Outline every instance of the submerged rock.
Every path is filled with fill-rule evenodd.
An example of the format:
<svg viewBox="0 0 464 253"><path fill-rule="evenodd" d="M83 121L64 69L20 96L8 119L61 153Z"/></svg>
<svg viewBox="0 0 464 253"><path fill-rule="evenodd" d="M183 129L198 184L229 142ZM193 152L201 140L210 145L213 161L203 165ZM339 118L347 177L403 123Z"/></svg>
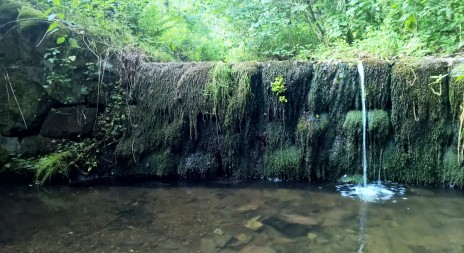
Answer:
<svg viewBox="0 0 464 253"><path fill-rule="evenodd" d="M254 231L256 231L260 229L263 225L264 224L259 221L258 221L261 217L262 216L259 216L255 217L246 222L245 227Z"/></svg>

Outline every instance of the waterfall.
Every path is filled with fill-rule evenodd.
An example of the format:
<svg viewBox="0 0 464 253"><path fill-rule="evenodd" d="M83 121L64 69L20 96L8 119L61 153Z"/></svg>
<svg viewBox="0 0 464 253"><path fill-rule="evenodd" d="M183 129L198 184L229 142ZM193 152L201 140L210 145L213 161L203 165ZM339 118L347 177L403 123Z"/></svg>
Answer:
<svg viewBox="0 0 464 253"><path fill-rule="evenodd" d="M363 136L363 186L366 187L367 185L367 145L366 141L367 137L367 114L365 90L364 77L364 68L361 60L360 62L359 60L357 68L360 78L361 94L362 106L362 110Z"/></svg>

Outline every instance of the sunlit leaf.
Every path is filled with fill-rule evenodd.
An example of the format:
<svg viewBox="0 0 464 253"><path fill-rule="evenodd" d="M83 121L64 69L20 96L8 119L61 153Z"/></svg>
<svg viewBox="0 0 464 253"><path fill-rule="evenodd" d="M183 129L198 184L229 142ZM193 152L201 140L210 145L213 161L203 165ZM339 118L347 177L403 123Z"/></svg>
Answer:
<svg viewBox="0 0 464 253"><path fill-rule="evenodd" d="M53 22L53 24L52 22L47 30L47 32L50 32L57 28L59 25L57 22Z"/></svg>
<svg viewBox="0 0 464 253"><path fill-rule="evenodd" d="M61 44L65 42L66 40L66 38L64 37L58 37L56 42L57 44Z"/></svg>
<svg viewBox="0 0 464 253"><path fill-rule="evenodd" d="M53 5L60 6L61 6L61 0L53 0L51 1L55 4Z"/></svg>

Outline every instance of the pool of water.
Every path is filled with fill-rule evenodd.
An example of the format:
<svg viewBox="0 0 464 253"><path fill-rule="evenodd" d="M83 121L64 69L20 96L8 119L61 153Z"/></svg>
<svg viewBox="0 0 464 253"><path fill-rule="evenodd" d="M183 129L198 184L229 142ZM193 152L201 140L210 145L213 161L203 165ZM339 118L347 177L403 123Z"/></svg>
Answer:
<svg viewBox="0 0 464 253"><path fill-rule="evenodd" d="M226 253L241 252L257 253L288 252L421 252L464 252L464 192L460 190L406 187L403 195L388 201L372 203L349 197L343 197L337 190L335 185L311 185L304 183L299 184L236 181L227 183L192 184L179 182L169 184L152 182L121 186L68 187L64 186L45 188L5 185L0 186L0 252L222 252Z"/></svg>

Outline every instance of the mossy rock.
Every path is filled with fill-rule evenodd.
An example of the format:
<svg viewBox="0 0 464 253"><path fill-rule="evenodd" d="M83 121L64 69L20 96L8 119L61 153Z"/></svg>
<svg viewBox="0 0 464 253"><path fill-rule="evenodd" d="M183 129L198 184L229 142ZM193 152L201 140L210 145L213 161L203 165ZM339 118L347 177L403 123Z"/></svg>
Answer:
<svg viewBox="0 0 464 253"><path fill-rule="evenodd" d="M19 26L18 28L18 32L22 34L34 34L42 32L43 28L48 26L45 17L44 19L43 14L42 12L27 5L23 5L19 12L18 17ZM43 30L42 37L44 33L44 31Z"/></svg>
<svg viewBox="0 0 464 253"><path fill-rule="evenodd" d="M6 136L19 136L28 133L34 133L38 132L48 112L56 103L54 100L49 97L41 86L29 80L29 77L28 77L15 71L9 73L9 80L6 91L0 93L0 133Z"/></svg>
<svg viewBox="0 0 464 253"><path fill-rule="evenodd" d="M300 179L305 176L303 172L300 168L300 154L298 148L294 146L290 147L287 147L270 152L266 154L264 166L262 176L269 178L278 178L295 180L296 179Z"/></svg>

